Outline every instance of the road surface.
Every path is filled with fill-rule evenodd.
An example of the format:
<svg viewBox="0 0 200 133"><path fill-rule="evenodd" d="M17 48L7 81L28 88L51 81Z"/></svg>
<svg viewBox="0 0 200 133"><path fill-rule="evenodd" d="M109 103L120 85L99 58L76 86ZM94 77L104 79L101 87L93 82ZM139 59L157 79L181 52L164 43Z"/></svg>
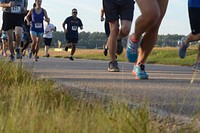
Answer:
<svg viewBox="0 0 200 133"><path fill-rule="evenodd" d="M146 70L149 75L149 80L135 80L131 72L133 64L125 62L119 62L120 72L108 72L107 69L108 65L108 61L90 60L83 60L75 59L75 61L71 61L65 58L43 58L41 57L38 62L33 63L32 59L24 58L22 61L28 69L32 71L40 77L45 78L56 80L55 81L64 85L69 89L74 90L77 92L84 92L93 94L97 95L101 97L105 96L115 98L125 99L134 105L139 105L148 101L151 108L161 111L161 113L174 114L185 116L192 116L200 112L200 73L194 73L192 67L171 66L165 65L156 65L146 64Z"/></svg>

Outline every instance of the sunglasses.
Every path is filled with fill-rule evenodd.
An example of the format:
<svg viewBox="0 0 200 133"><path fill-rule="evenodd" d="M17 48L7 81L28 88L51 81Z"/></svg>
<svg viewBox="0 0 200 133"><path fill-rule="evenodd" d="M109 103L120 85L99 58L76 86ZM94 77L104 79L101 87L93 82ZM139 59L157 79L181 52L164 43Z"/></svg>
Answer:
<svg viewBox="0 0 200 133"><path fill-rule="evenodd" d="M76 12L71 12L74 13L78 13Z"/></svg>

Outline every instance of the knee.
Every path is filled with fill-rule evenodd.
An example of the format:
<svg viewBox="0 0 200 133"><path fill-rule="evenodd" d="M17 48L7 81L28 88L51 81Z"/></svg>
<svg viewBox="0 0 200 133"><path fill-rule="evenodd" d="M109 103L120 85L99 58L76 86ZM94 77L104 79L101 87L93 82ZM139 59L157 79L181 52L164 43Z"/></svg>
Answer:
<svg viewBox="0 0 200 133"><path fill-rule="evenodd" d="M122 26L121 28L121 32L122 32L124 36L126 36L130 33L131 27L127 26Z"/></svg>

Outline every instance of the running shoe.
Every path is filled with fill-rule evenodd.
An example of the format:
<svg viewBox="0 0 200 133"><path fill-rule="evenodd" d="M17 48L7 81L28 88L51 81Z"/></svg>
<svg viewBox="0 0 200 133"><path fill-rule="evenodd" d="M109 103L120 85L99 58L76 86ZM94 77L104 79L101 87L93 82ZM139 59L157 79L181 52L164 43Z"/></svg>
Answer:
<svg viewBox="0 0 200 133"><path fill-rule="evenodd" d="M138 42L133 42L130 40L130 36L127 41L126 55L128 59L129 62L136 62L137 61L138 53Z"/></svg>
<svg viewBox="0 0 200 133"><path fill-rule="evenodd" d="M180 42L178 43L179 47L178 54L180 58L185 58L186 54L186 51L188 47L188 45L184 43L185 38L182 38Z"/></svg>
<svg viewBox="0 0 200 133"><path fill-rule="evenodd" d="M66 45L65 49L66 53L68 51L68 47Z"/></svg>
<svg viewBox="0 0 200 133"><path fill-rule="evenodd" d="M14 55L10 55L10 61L13 62L15 61L15 56Z"/></svg>
<svg viewBox="0 0 200 133"><path fill-rule="evenodd" d="M74 58L72 56L68 58L71 59L69 60L74 61Z"/></svg>
<svg viewBox="0 0 200 133"><path fill-rule="evenodd" d="M119 55L122 54L123 50L122 41L122 39L118 39L120 40L117 40L117 49L116 53Z"/></svg>
<svg viewBox="0 0 200 133"><path fill-rule="evenodd" d="M20 49L18 47L16 50L16 57L17 59L21 59L22 57L20 51Z"/></svg>
<svg viewBox="0 0 200 133"><path fill-rule="evenodd" d="M40 57L36 56L33 58L33 61L37 62L39 58Z"/></svg>
<svg viewBox="0 0 200 133"><path fill-rule="evenodd" d="M194 63L193 67L196 71L200 71L200 63L199 62L195 62L195 65Z"/></svg>
<svg viewBox="0 0 200 133"><path fill-rule="evenodd" d="M28 56L31 60L33 54L31 50L28 55Z"/></svg>
<svg viewBox="0 0 200 133"><path fill-rule="evenodd" d="M113 72L119 72L120 71L118 65L117 61L110 61L109 64L108 71Z"/></svg>
<svg viewBox="0 0 200 133"><path fill-rule="evenodd" d="M148 75L145 71L145 66L144 65L139 63L140 64L135 65L132 71L132 73L135 77L136 75L136 79L148 79Z"/></svg>
<svg viewBox="0 0 200 133"><path fill-rule="evenodd" d="M109 49L105 48L103 54L104 52L104 56L107 56L108 52L108 50Z"/></svg>
<svg viewBox="0 0 200 133"><path fill-rule="evenodd" d="M3 56L6 57L7 57L7 54L5 50L3 52Z"/></svg>
<svg viewBox="0 0 200 133"><path fill-rule="evenodd" d="M50 56L50 54L46 54L48 55L45 57L49 58Z"/></svg>

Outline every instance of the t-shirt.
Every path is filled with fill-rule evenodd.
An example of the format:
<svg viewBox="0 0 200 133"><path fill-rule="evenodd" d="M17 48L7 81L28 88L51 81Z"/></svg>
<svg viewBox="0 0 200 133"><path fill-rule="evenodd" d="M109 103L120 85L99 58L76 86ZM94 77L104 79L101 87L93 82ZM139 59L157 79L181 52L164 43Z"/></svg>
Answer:
<svg viewBox="0 0 200 133"><path fill-rule="evenodd" d="M67 30L68 30L66 34L67 34L67 38L78 38L78 27L82 27L83 26L82 22L78 17L74 18L75 17L71 16L67 18L66 18L64 22L64 24L67 24Z"/></svg>
<svg viewBox="0 0 200 133"><path fill-rule="evenodd" d="M51 24L46 25L45 28L44 34L43 37L46 38L52 38L52 31L56 29L56 25L55 27L54 25L50 23Z"/></svg>
<svg viewBox="0 0 200 133"><path fill-rule="evenodd" d="M195 7L200 8L200 0L188 0L188 7Z"/></svg>
<svg viewBox="0 0 200 133"><path fill-rule="evenodd" d="M6 12L18 14L23 14L25 12L24 9L25 5L29 4L28 3L28 0L0 0L0 3L8 3L12 1L15 2L15 6L11 7L2 8L3 11Z"/></svg>

